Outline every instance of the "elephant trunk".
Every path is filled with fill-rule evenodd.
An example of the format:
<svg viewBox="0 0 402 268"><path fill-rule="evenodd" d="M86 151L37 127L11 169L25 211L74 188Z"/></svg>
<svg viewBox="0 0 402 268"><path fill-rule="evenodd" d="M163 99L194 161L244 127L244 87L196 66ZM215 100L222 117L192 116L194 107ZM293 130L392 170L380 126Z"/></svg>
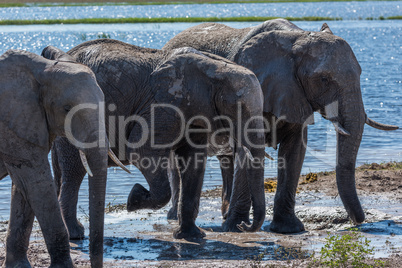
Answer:
<svg viewBox="0 0 402 268"><path fill-rule="evenodd" d="M365 121L365 114L361 95L360 88L356 90L352 90L343 95L340 99L339 114L339 122L347 131L349 135L346 135L339 132L337 134L337 147L336 178L339 194L346 210L354 223L360 223L364 221L365 217L364 213L357 195L355 183L355 167L358 150L361 142Z"/></svg>
<svg viewBox="0 0 402 268"><path fill-rule="evenodd" d="M103 244L104 222L105 197L106 189L108 158L108 150L107 146L98 146L98 147L82 150L80 151L87 156L88 165L93 175L88 174L89 192L89 210L90 232L89 236L90 242L89 248L91 264L91 267L102 267L103 263Z"/></svg>

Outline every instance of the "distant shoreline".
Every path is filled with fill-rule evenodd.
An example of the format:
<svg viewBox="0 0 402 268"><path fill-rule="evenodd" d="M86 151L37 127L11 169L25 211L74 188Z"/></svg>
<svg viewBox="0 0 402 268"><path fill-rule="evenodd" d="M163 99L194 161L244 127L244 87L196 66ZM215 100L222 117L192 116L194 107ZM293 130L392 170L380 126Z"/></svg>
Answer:
<svg viewBox="0 0 402 268"><path fill-rule="evenodd" d="M133 23L172 23L179 22L177 23L206 22L262 22L268 20L279 18L280 17L226 17L222 18L214 17L179 17L175 18L169 17L171 18L94 18L72 19L59 19L37 20L0 20L0 25L33 25L68 24L110 24ZM342 18L324 17L286 17L284 18L290 21L336 21L343 20ZM373 17L357 19L360 20L401 20L402 16L394 16L385 18L384 17L374 18Z"/></svg>
<svg viewBox="0 0 402 268"><path fill-rule="evenodd" d="M286 3L309 2L352 2L352 0L267 0L201 0L197 0L169 1L165 0L147 1L140 0L136 1L130 0L125 1L117 0L108 0L105 2L99 2L102 0L83 0L86 2L76 2L79 0L36 0L36 3L32 3L33 0L18 0L11 3L0 3L0 8L5 7L30 7L34 6L36 7L69 6L95 6L126 5L171 5L198 4L220 4L243 3ZM371 0L353 0L353 3L357 1L362 2L373 1ZM379 0L388 2L393 1L399 1L397 0Z"/></svg>

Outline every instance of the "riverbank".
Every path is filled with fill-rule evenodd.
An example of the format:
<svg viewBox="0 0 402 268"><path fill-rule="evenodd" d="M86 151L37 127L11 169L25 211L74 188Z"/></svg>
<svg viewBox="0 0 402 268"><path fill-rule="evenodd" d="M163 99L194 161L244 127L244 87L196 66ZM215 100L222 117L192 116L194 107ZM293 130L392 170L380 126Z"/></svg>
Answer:
<svg viewBox="0 0 402 268"><path fill-rule="evenodd" d="M109 24L132 23L193 23L200 22L198 23L207 22L260 22L280 18L278 17L177 17L161 18L155 17L157 18L94 18L72 19L59 19L37 20L0 20L0 25L38 25L61 24ZM284 18L290 21L338 21L343 20L342 18L324 17L317 17L286 17ZM358 20L401 20L402 16L392 16L390 17L381 17L375 18L369 17L365 18L361 18Z"/></svg>
<svg viewBox="0 0 402 268"><path fill-rule="evenodd" d="M220 188L204 192L201 201L201 207L197 223L208 235L200 241L188 241L172 239L172 232L178 223L166 221L166 213L169 206L157 211L148 210L132 213L125 212L125 205L109 206L105 222L105 267L277 267L309 267L312 263L311 253L319 253L328 234L345 234L345 230L353 226L348 219L337 192L334 172L320 172L301 176L296 203L296 213L306 226L306 232L285 235L269 232L269 226L272 216L274 192L266 192L267 218L260 232L252 233L226 233L221 231L220 200ZM375 258L384 261L385 267L402 267L402 163L392 163L364 165L356 169L357 190L366 214L366 221L357 227L365 237L371 240L370 245L375 247ZM44 267L50 265L42 235L36 222L29 247L29 259L34 267ZM88 239L81 241L71 241L72 255L77 267L89 267L88 256ZM4 243L7 223L3 221L0 225L0 241ZM0 248L0 266L4 260L4 244ZM88 230L87 218L85 216L80 219ZM275 181L275 178L267 178L266 181Z"/></svg>
<svg viewBox="0 0 402 268"><path fill-rule="evenodd" d="M189 1L187 0L179 1L181 0L171 1L166 0L146 1L140 0L136 1L128 0L129 1L119 0L109 0L106 2L100 2L100 0L86 0L82 2L77 2L77 0L36 0L34 4L31 0L19 0L7 3L8 2L0 3L0 7L29 7L36 6L40 7L57 6L93 6L128 5L162 5L205 4L220 4L243 3L286 3L309 2L349 2L352 0L193 0ZM353 0L356 1L364 2L369 0ZM396 0L381 0L384 1L398 1Z"/></svg>
<svg viewBox="0 0 402 268"><path fill-rule="evenodd" d="M38 25L61 24L109 24L132 23L172 23L176 22L180 23L203 22L229 22L233 21L238 22L262 22L264 21L279 18L277 17L206 17L178 17L160 18L156 17L154 18L94 18L72 19L60 19L38 20L0 20L0 25ZM340 18L320 17L302 17L298 18L285 18L292 21L326 21L341 20Z"/></svg>
<svg viewBox="0 0 402 268"><path fill-rule="evenodd" d="M256 3L244 4L240 3L228 4L182 5L167 6L163 5L145 6L135 5L77 6L58 6L46 7L32 6L24 8L0 8L0 20L3 25L52 24L72 24L145 23L172 22L185 23L198 22L251 22L256 21L260 22L279 17L295 21L364 20L402 19L401 14L401 1L339 2L319 2L269 3Z"/></svg>

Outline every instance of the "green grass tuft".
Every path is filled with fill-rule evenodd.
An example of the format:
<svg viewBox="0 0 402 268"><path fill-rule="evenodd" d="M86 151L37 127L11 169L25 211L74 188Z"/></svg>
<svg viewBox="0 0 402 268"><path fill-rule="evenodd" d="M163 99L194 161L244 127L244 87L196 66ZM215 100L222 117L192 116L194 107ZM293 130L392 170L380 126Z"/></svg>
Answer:
<svg viewBox="0 0 402 268"><path fill-rule="evenodd" d="M29 6L27 4L19 3L0 3L0 8L13 7L25 7Z"/></svg>
<svg viewBox="0 0 402 268"><path fill-rule="evenodd" d="M338 2L350 2L350 0L195 0L171 1L173 2L167 0L147 1L140 0L136 1L118 1L118 0L103 2L99 2L99 0L87 0L83 2L78 2L78 0L66 0L63 2L51 2L35 3L31 0L18 0L11 3L4 3L0 4L0 7L22 7L37 6L41 7L58 6L94 6L123 5L166 5L189 4L224 4L233 3L284 3L307 2L323 2L327 1ZM353 0L356 1L371 1L369 0ZM399 1L397 0L383 0L386 1Z"/></svg>
<svg viewBox="0 0 402 268"><path fill-rule="evenodd" d="M191 17L187 18L183 17L178 18L95 18L73 19L60 19L38 20L1 20L0 25L22 25L45 24L100 24L123 23L162 23L185 22L187 23L192 22L253 22L255 21L260 22L277 18L279 17L229 17L225 18L211 17ZM341 18L319 17L301 17L297 18L287 17L288 20L293 21L324 21L342 20Z"/></svg>
<svg viewBox="0 0 402 268"><path fill-rule="evenodd" d="M389 17L385 18L388 20L402 20L402 16L391 16Z"/></svg>
<svg viewBox="0 0 402 268"><path fill-rule="evenodd" d="M51 24L108 24L117 23L115 24L124 23L173 23L177 22L181 23L202 22L261 22L278 18L279 17L253 17L226 17L222 18L214 17L188 17L190 18L182 17L174 18L170 17L158 18L94 18L72 19L60 19L38 20L0 20L0 25L20 25ZM290 21L334 21L343 20L342 18L324 17L286 17L284 18ZM364 19L360 18L357 20L389 20L402 19L402 16L395 16L386 18L382 17L376 18L369 17Z"/></svg>

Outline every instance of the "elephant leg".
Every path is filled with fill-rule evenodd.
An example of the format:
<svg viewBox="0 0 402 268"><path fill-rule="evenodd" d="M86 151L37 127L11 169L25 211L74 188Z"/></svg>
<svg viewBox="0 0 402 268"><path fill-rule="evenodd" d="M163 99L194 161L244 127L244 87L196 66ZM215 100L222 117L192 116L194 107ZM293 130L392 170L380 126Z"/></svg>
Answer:
<svg viewBox="0 0 402 268"><path fill-rule="evenodd" d="M171 197L171 192L168 175L168 167L170 163L170 150L163 150L153 149L146 146L145 148L141 148L141 152L133 151L130 155L131 162L142 172L149 185L149 191L140 184L135 184L130 192L127 203L127 209L129 212L141 209L159 209L165 206L169 201Z"/></svg>
<svg viewBox="0 0 402 268"><path fill-rule="evenodd" d="M31 267L27 257L27 252L29 244L29 240L32 229L34 219L34 215L33 211L21 193L13 183L12 187L11 204L10 216L6 241L6 252L5 267Z"/></svg>
<svg viewBox="0 0 402 268"><path fill-rule="evenodd" d="M127 211L133 211L143 209L159 209L165 206L171 198L171 191L168 173L172 166L171 162L172 156L172 150L171 146L163 146L170 143L175 137L179 137L180 129L175 127L175 123L177 120L174 116L165 114L162 112L154 119L155 131L154 137L141 146L131 146L142 139L143 131L141 124L134 125L129 136L129 144L125 157L141 171L148 183L149 187L149 191L139 184L134 185L129 195L127 203ZM143 119L150 121L149 115L144 115Z"/></svg>
<svg viewBox="0 0 402 268"><path fill-rule="evenodd" d="M51 260L51 267L73 267L72 261L70 255L69 239L67 230L62 218L60 207L57 198L55 185L52 177L48 161L47 155L30 162L30 166L19 167L18 165L6 165L8 171L16 188L18 188L18 192L14 192L14 196L13 205L17 205L17 208L24 209L18 213L14 207L10 210L17 214L11 217L15 224L21 224L10 228L20 229L10 231L13 233L22 238L22 241L18 242L17 246L25 248L28 240L33 216L32 213L36 216L42 231ZM21 248L7 249L8 252L18 252ZM17 238L14 236L11 241ZM22 202L23 198L27 202ZM22 215L22 219L17 217Z"/></svg>
<svg viewBox="0 0 402 268"><path fill-rule="evenodd" d="M205 233L201 229L196 226L195 221L198 215L202 187L205 170L207 153L206 148L194 148L188 145L186 145L176 150L177 157L177 163L179 168L181 181L178 217L179 219L179 228L174 231L174 238L178 239L187 238L185 239L194 238L200 238L205 237Z"/></svg>
<svg viewBox="0 0 402 268"><path fill-rule="evenodd" d="M297 233L305 230L302 222L295 216L295 199L298 182L305 156L307 140L307 128L305 128L301 125L292 125L289 131L288 130L281 141L278 153L278 163L281 162L285 164L285 167L278 166L278 178L277 189L274 201L274 211L273 220L270 226L270 231L281 233Z"/></svg>
<svg viewBox="0 0 402 268"><path fill-rule="evenodd" d="M169 178L172 195L171 202L172 200L172 206L169 211L167 215L167 219L170 220L178 220L178 205L180 193L180 176L176 162L174 154L172 154L173 159L171 159L172 166L169 170Z"/></svg>
<svg viewBox="0 0 402 268"><path fill-rule="evenodd" d="M247 168L244 167L246 159L246 156L243 152L237 155L236 160L237 161L236 166L234 177L232 193L231 193L229 206L226 219L222 225L224 231L229 232L241 232L237 226L243 222L250 224L249 215L251 206L251 202L249 184L248 180L246 180L247 176Z"/></svg>
<svg viewBox="0 0 402 268"><path fill-rule="evenodd" d="M231 197L233 184L234 174L234 165L233 156L224 156L222 155L217 157L220 163L221 172L223 185L222 186L222 201L221 210L223 218L226 219Z"/></svg>
<svg viewBox="0 0 402 268"><path fill-rule="evenodd" d="M77 218L77 207L79 190L84 177L86 173L86 171L81 162L78 150L64 138L58 138L54 145L56 160L57 160L55 172L55 176L61 176L61 185L59 193L59 201L62 212L63 218L66 224L69 233L70 239L84 239L84 228Z"/></svg>

